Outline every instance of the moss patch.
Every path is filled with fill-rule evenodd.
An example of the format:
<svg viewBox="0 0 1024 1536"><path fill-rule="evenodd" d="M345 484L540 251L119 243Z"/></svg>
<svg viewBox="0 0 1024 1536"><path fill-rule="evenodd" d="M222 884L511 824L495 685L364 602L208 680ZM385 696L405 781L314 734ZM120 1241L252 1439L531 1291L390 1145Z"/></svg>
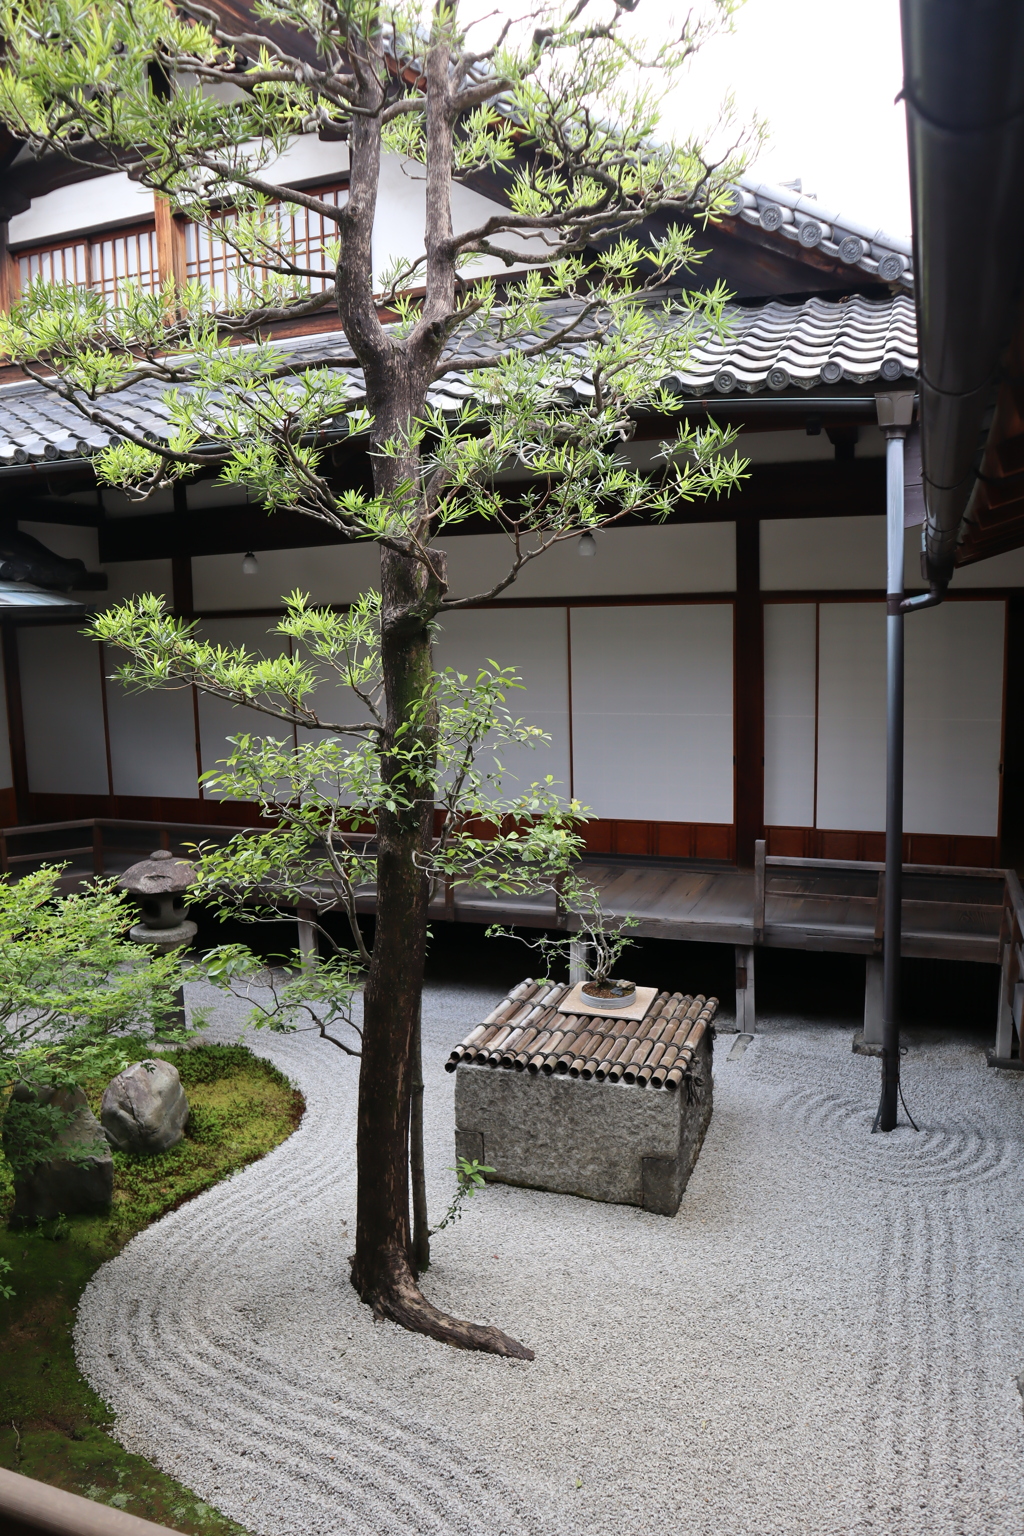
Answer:
<svg viewBox="0 0 1024 1536"><path fill-rule="evenodd" d="M0 1255L12 1268L3 1279L17 1292L12 1300L0 1300L0 1466L198 1536L245 1536L241 1529L144 1459L126 1452L109 1436L110 1410L78 1374L71 1337L78 1300L91 1275L143 1227L278 1145L296 1127L305 1105L279 1071L241 1046L199 1046L184 1052L155 1052L177 1065L192 1109L184 1140L168 1152L150 1158L114 1152L114 1198L110 1216L61 1218L30 1231L0 1230ZM14 1195L8 1167L0 1152L0 1217L5 1223ZM82 1082L97 1114L105 1080Z"/></svg>

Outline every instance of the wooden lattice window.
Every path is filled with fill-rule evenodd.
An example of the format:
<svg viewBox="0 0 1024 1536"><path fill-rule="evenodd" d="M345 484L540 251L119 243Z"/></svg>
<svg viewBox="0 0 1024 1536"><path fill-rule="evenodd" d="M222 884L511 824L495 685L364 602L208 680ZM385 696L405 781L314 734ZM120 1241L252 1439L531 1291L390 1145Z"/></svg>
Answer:
<svg viewBox="0 0 1024 1536"><path fill-rule="evenodd" d="M217 235L215 226L200 226L188 221L185 227L185 274L187 279L201 281L216 295L231 297L237 290L240 273L251 273L251 280L259 280L263 269L249 266L230 243ZM267 206L266 215L280 219L283 248L298 266L314 268L326 265L324 249L326 243L337 237L337 226L330 220L315 212L296 205L274 203ZM347 184L336 184L325 188L312 189L310 195L338 207L343 206L348 194ZM314 292L323 291L329 284L327 279L301 279ZM237 213L227 212L217 221L217 225L228 227L237 217Z"/></svg>
<svg viewBox="0 0 1024 1536"><path fill-rule="evenodd" d="M120 285L127 281L140 285L147 292L155 291L160 285L155 228L151 224L134 228L32 248L16 254L20 290L24 293L33 281L40 279L48 283L60 284L67 283L101 292L112 302L116 301Z"/></svg>

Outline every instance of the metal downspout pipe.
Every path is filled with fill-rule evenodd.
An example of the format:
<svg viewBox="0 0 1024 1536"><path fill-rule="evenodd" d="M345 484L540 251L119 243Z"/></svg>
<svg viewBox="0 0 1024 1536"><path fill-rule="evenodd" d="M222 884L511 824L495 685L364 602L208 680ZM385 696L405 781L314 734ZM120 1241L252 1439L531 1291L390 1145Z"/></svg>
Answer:
<svg viewBox="0 0 1024 1536"><path fill-rule="evenodd" d="M876 395L879 424L886 433L887 633L887 731L883 967L883 1004L880 1102L873 1129L887 1132L896 1128L900 1093L900 970L902 927L903 802L904 782L904 614L909 609L936 605L943 593L934 589L920 599L904 599L904 451L906 434L913 418L914 396L913 391Z"/></svg>

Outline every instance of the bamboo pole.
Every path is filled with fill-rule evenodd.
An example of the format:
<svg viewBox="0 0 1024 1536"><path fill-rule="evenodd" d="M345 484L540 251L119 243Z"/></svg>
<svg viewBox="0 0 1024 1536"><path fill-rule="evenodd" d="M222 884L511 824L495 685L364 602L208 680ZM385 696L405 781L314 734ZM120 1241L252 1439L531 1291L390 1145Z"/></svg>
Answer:
<svg viewBox="0 0 1024 1536"><path fill-rule="evenodd" d="M564 1075L568 1073L576 1058L579 1051L586 1048L599 1033L589 1028L584 1028L571 1040L565 1043L565 1048L557 1059L554 1069L558 1075Z"/></svg>

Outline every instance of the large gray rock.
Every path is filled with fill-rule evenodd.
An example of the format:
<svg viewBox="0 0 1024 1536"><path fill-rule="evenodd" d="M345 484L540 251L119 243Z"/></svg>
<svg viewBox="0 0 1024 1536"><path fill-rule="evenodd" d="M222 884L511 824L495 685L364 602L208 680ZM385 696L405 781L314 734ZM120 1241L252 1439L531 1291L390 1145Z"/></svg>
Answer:
<svg viewBox="0 0 1024 1536"><path fill-rule="evenodd" d="M147 1060L128 1067L112 1080L104 1092L101 1104L102 1127L111 1145L117 1150L135 1153L159 1153L176 1145L182 1138L189 1113L189 1106L177 1070L172 1064L158 1060Z"/></svg>
<svg viewBox="0 0 1024 1536"><path fill-rule="evenodd" d="M32 1105L47 1106L59 1113L60 1118L40 1116L35 1125L36 1137L41 1133L50 1140L52 1154L23 1171L17 1171L14 1178L15 1200L9 1223L14 1228L66 1214L100 1214L110 1209L113 1189L113 1161L101 1127L89 1106L82 1088L16 1085L3 1125L3 1149L16 1170L19 1164L19 1149L23 1155L25 1129L31 1130L31 1117L25 1114Z"/></svg>

